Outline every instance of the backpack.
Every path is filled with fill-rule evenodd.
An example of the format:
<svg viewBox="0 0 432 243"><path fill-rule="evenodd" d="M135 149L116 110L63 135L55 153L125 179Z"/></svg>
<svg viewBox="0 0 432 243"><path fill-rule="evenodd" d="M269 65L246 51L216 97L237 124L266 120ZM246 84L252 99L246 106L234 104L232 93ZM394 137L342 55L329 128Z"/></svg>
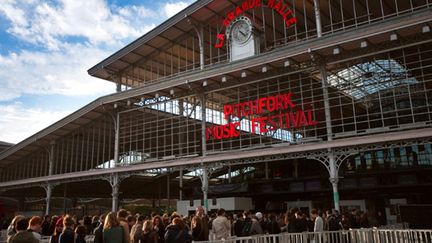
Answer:
<svg viewBox="0 0 432 243"><path fill-rule="evenodd" d="M252 221L250 220L246 221L245 221L242 229L242 233L241 236L249 236L250 234L252 223Z"/></svg>

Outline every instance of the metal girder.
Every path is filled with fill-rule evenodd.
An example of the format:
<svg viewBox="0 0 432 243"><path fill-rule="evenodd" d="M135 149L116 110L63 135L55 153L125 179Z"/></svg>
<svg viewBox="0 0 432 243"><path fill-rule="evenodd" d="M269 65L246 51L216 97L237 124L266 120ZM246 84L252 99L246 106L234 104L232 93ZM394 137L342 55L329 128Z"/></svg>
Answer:
<svg viewBox="0 0 432 243"><path fill-rule="evenodd" d="M350 154L358 150L364 151L397 146L402 146L409 144L430 143L432 140L432 128L421 129L406 131L341 139L334 140L330 142L325 142L308 144L280 146L267 149L219 153L215 155L208 155L204 157L186 158L179 158L171 160L162 160L154 162L142 163L134 165L124 166L108 169L92 170L34 178L5 182L0 183L0 189L18 188L36 186L46 182L66 182L87 180L102 179L106 176L115 173L124 174L128 174L140 172L144 170L160 168L174 168L176 169L206 165L219 166L239 164L246 164L297 158L307 158L313 151L325 151L332 148L336 155Z"/></svg>

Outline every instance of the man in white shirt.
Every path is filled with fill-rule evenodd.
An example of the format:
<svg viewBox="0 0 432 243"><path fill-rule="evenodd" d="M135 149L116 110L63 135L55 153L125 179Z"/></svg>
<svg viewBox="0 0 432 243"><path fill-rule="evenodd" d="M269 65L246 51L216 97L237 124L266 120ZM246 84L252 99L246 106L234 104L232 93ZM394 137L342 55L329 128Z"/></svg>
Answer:
<svg viewBox="0 0 432 243"><path fill-rule="evenodd" d="M322 218L322 217L319 216L318 211L317 209L312 209L311 212L311 218L314 219L314 232L322 232L324 228L324 222Z"/></svg>
<svg viewBox="0 0 432 243"><path fill-rule="evenodd" d="M212 232L213 232L215 236L215 240L227 240L230 235L231 230L231 226L229 221L225 216L225 210L222 208L218 210L217 214L217 218L213 220L212 225Z"/></svg>

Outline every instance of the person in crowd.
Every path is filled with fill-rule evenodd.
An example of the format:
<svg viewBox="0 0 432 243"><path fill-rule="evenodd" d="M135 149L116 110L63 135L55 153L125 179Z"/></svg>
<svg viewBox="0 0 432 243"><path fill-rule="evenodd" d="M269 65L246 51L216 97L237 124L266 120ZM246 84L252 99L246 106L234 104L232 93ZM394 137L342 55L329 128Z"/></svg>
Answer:
<svg viewBox="0 0 432 243"><path fill-rule="evenodd" d="M95 237L94 238L94 243L103 243L103 237L104 221L106 217L106 214L102 214L99 218L99 223L97 227L95 228L94 233L93 231Z"/></svg>
<svg viewBox="0 0 432 243"><path fill-rule="evenodd" d="M317 209L312 209L311 212L311 216L314 221L314 232L322 232L324 229L324 223L322 217L320 217L320 216Z"/></svg>
<svg viewBox="0 0 432 243"><path fill-rule="evenodd" d="M165 243L186 243L191 242L192 238L191 237L188 233L186 226L183 221L180 217L176 217L172 220L172 224L168 225L164 238L165 238Z"/></svg>
<svg viewBox="0 0 432 243"><path fill-rule="evenodd" d="M95 232L94 231L100 224L100 220L98 215L96 215L92 217L91 227L93 231L91 232Z"/></svg>
<svg viewBox="0 0 432 243"><path fill-rule="evenodd" d="M212 225L212 231L215 236L216 241L217 240L227 240L230 235L231 230L231 226L230 223L225 215L226 215L224 208L220 208L217 212L217 218L213 220Z"/></svg>
<svg viewBox="0 0 432 243"><path fill-rule="evenodd" d="M137 219L135 224L132 226L130 234L131 243L139 243L139 238L140 240L143 230L143 224L146 216L140 215ZM151 225L150 227L152 228Z"/></svg>
<svg viewBox="0 0 432 243"><path fill-rule="evenodd" d="M75 243L86 243L85 239L86 233L87 235L87 230L88 230L86 226L80 225L78 225L75 230L76 238Z"/></svg>
<svg viewBox="0 0 432 243"><path fill-rule="evenodd" d="M15 228L17 233L13 235L8 241L8 243L39 243L39 240L34 236L32 232L28 232L27 229L29 224L27 223L29 222L27 218L21 217L16 222Z"/></svg>
<svg viewBox="0 0 432 243"><path fill-rule="evenodd" d="M350 217L348 213L343 213L341 219L341 227L343 230L347 230L351 228L350 221Z"/></svg>
<svg viewBox="0 0 432 243"><path fill-rule="evenodd" d="M59 237L58 242L61 243L74 243L75 236L74 229L75 224L72 218L68 215L66 215L63 219L63 230Z"/></svg>
<svg viewBox="0 0 432 243"><path fill-rule="evenodd" d="M50 239L49 243L58 243L59 241L59 237L62 232L63 226L63 219L61 216L60 219L59 217L55 223L55 227L54 232L50 238ZM54 217L53 218L54 220Z"/></svg>
<svg viewBox="0 0 432 243"><path fill-rule="evenodd" d="M331 210L327 210L326 213L325 230L328 231L337 231L341 229L340 227L340 223L336 216Z"/></svg>
<svg viewBox="0 0 432 243"><path fill-rule="evenodd" d="M300 233L303 232L307 232L308 230L308 225L307 221L306 216L302 211L298 210L295 215L296 217L296 221L297 223L296 228L296 232Z"/></svg>
<svg viewBox="0 0 432 243"><path fill-rule="evenodd" d="M258 219L263 217L261 213L259 212L254 215L252 215L251 220L252 225L251 223L250 234L248 235L252 235L263 234L264 232Z"/></svg>
<svg viewBox="0 0 432 243"><path fill-rule="evenodd" d="M83 226L85 227L86 231L86 235L92 233L94 229L92 226L92 220L90 216L84 216L83 221Z"/></svg>
<svg viewBox="0 0 432 243"><path fill-rule="evenodd" d="M51 226L51 216L49 215L45 215L44 219L41 226L42 228L42 232L41 230L42 235L47 236L51 236L53 233L53 228Z"/></svg>
<svg viewBox="0 0 432 243"><path fill-rule="evenodd" d="M53 215L51 218L50 228L50 232L51 234L49 236L53 235L55 231L56 225L56 224L58 220L61 216L60 217L56 215Z"/></svg>
<svg viewBox="0 0 432 243"><path fill-rule="evenodd" d="M105 218L105 220L103 228L103 243L127 243L125 240L124 233L125 229L121 226L119 221L117 218L115 213L111 212L110 211Z"/></svg>
<svg viewBox="0 0 432 243"><path fill-rule="evenodd" d="M280 227L277 221L276 216L275 214L270 214L269 216L269 220L267 224L267 232L270 234L279 234L281 231Z"/></svg>
<svg viewBox="0 0 432 243"><path fill-rule="evenodd" d="M36 239L37 238L39 240L41 239L41 235L40 235L42 223L42 218L38 216L34 216L30 219L29 224L27 231L30 232L32 232Z"/></svg>
<svg viewBox="0 0 432 243"><path fill-rule="evenodd" d="M152 219L153 230L158 233L158 243L164 243L165 227L165 226L162 219L159 215L155 215Z"/></svg>
<svg viewBox="0 0 432 243"><path fill-rule="evenodd" d="M244 211L243 214L243 226L241 232L241 236L250 236L251 234L252 222L251 213L248 211Z"/></svg>
<svg viewBox="0 0 432 243"><path fill-rule="evenodd" d="M361 228L369 228L370 224L369 225L368 212L362 212L359 219L359 224Z"/></svg>
<svg viewBox="0 0 432 243"><path fill-rule="evenodd" d="M209 219L205 212L204 208L202 206L198 206L196 209L195 214L196 216L200 217L202 223L202 227L203 231L204 239L206 241L208 240L209 232Z"/></svg>
<svg viewBox="0 0 432 243"><path fill-rule="evenodd" d="M349 220L350 220L350 227L354 229L360 228L359 215L357 209L353 208L355 209L352 209Z"/></svg>
<svg viewBox="0 0 432 243"><path fill-rule="evenodd" d="M197 241L205 241L206 239L205 235L204 234L202 219L198 216L194 216L191 221L191 228L192 240Z"/></svg>
<svg viewBox="0 0 432 243"><path fill-rule="evenodd" d="M153 225L152 221L148 220L145 220L142 227L142 233L139 238L140 241L138 242L143 243L158 243L158 239L159 237L157 232L153 229ZM142 216L139 217L143 217L143 219L144 221L144 217Z"/></svg>
<svg viewBox="0 0 432 243"><path fill-rule="evenodd" d="M377 215L378 226L383 226L387 224L386 221L386 219L384 215L380 210L379 212L378 210Z"/></svg>
<svg viewBox="0 0 432 243"><path fill-rule="evenodd" d="M128 222L128 226L129 232L130 232L133 226L133 224L134 226L136 222L136 218L133 216L129 214L126 218L127 224Z"/></svg>
<svg viewBox="0 0 432 243"><path fill-rule="evenodd" d="M20 219L25 218L21 215L18 215L14 217L11 222L7 229L7 240L9 243L9 239L14 235L17 233L16 226L16 224Z"/></svg>
<svg viewBox="0 0 432 243"><path fill-rule="evenodd" d="M239 237L243 236L242 235L242 230L244 225L244 221L242 213L237 213L237 215L236 215L233 223L232 224L232 235Z"/></svg>
<svg viewBox="0 0 432 243"><path fill-rule="evenodd" d="M124 241L126 243L130 243L130 236L129 225L126 218L127 218L129 214L128 213L126 210L122 209L120 210L119 210L117 214L117 218L119 222L121 227L123 227Z"/></svg>

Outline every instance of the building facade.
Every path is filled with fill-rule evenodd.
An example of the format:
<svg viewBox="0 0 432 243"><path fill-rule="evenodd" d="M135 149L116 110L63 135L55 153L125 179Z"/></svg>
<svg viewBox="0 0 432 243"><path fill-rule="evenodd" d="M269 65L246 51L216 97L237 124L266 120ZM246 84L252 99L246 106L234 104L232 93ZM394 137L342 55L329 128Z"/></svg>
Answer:
<svg viewBox="0 0 432 243"><path fill-rule="evenodd" d="M118 209L119 202L142 198L152 201L164 199L171 206L171 200L193 200L202 198L202 204L207 207L219 197L239 196L252 198L258 210L282 210L290 206L345 209L357 207L363 210L388 211L388 219L394 215L394 204L431 204L432 173L432 91L432 35L430 29L432 18L432 2L428 0L359 0L353 1L317 0L246 0L242 1L200 0L88 70L89 75L117 84L117 92L100 98L38 133L0 153L0 187L3 197L18 199L21 208L33 198L45 198L48 212L53 197L71 199L75 207L80 201L75 198L112 198L112 210Z"/></svg>

